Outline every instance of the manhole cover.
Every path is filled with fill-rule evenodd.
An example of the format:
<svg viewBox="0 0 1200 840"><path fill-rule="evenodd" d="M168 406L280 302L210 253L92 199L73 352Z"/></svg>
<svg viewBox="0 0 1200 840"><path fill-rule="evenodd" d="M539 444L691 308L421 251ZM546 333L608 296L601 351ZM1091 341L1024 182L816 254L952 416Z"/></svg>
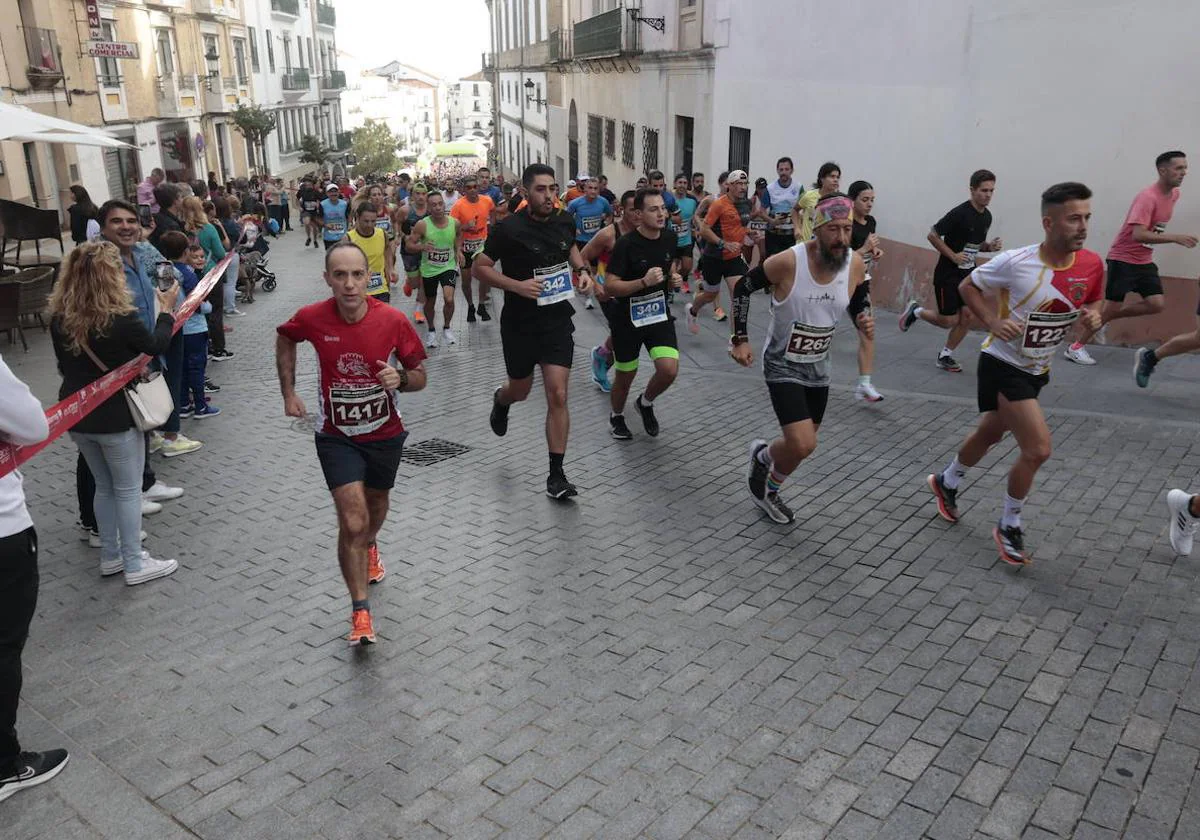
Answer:
<svg viewBox="0 0 1200 840"><path fill-rule="evenodd" d="M402 453L401 460L419 466L427 466L461 455L471 449L465 445L440 439L431 439L405 447Z"/></svg>

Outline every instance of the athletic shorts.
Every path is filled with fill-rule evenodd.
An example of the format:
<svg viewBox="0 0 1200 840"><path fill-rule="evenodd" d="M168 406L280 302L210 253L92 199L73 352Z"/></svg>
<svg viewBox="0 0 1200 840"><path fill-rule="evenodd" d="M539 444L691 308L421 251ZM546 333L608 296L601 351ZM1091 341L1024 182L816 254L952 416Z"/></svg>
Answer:
<svg viewBox="0 0 1200 840"><path fill-rule="evenodd" d="M989 412L998 410L998 397L1002 393L1009 402L1037 399L1041 389L1049 382L1049 374L1035 375L1025 372L1002 361L987 353L981 353L978 368L978 406L981 413Z"/></svg>
<svg viewBox="0 0 1200 840"><path fill-rule="evenodd" d="M677 339L673 319L638 328L632 325L626 317L610 319L612 342L616 370L626 372L637 371L641 348L645 347L651 359L670 358L678 360L679 356Z"/></svg>
<svg viewBox="0 0 1200 840"><path fill-rule="evenodd" d="M420 254L416 254L402 253L402 260L406 274L411 276L417 274L419 270L421 258Z"/></svg>
<svg viewBox="0 0 1200 840"><path fill-rule="evenodd" d="M689 260L692 258L693 246L694 247L692 243L677 245L676 258L682 260L686 259Z"/></svg>
<svg viewBox="0 0 1200 840"><path fill-rule="evenodd" d="M358 442L347 436L319 433L315 435L316 450L328 488L332 490L351 483L363 482L366 487L378 490L390 490L394 485L404 443L408 435L406 431L391 439Z"/></svg>
<svg viewBox="0 0 1200 840"><path fill-rule="evenodd" d="M439 286L452 288L456 286L458 277L458 273L452 269L441 273L432 277L426 277L422 276L421 281L426 298L434 297L437 294Z"/></svg>
<svg viewBox="0 0 1200 840"><path fill-rule="evenodd" d="M1110 259L1106 260L1107 272L1105 300L1121 303L1129 292L1138 293L1143 299L1156 295L1163 295L1163 288L1156 263L1135 264Z"/></svg>
<svg viewBox="0 0 1200 840"><path fill-rule="evenodd" d="M483 248L481 247L477 252L472 253L465 248L463 249L464 263L464 268L470 268L477 257L483 253Z"/></svg>
<svg viewBox="0 0 1200 840"><path fill-rule="evenodd" d="M765 236L764 246L765 252L765 258L787 250L796 244L796 240L794 234L790 233L784 234L777 234L768 232Z"/></svg>
<svg viewBox="0 0 1200 840"><path fill-rule="evenodd" d="M939 313L944 316L955 316L963 309L964 305L959 288L962 279L957 276L942 278L934 278L934 289Z"/></svg>
<svg viewBox="0 0 1200 840"><path fill-rule="evenodd" d="M748 273L749 269L745 261L741 256L731 259L723 259L710 256L704 256L701 261L700 266L703 282L707 290L711 291L720 289L725 278L743 276Z"/></svg>
<svg viewBox="0 0 1200 840"><path fill-rule="evenodd" d="M509 379L528 379L538 365L555 365L568 368L572 366L574 350L573 332L574 324L568 317L540 329L531 330L518 328L501 321L501 338L506 371Z"/></svg>
<svg viewBox="0 0 1200 840"><path fill-rule="evenodd" d="M389 292L385 292L367 296L374 298L374 299L386 304L390 304L391 300L390 290Z"/></svg>
<svg viewBox="0 0 1200 840"><path fill-rule="evenodd" d="M341 240L334 240L324 239L323 242L325 250L329 250Z"/></svg>
<svg viewBox="0 0 1200 840"><path fill-rule="evenodd" d="M781 427L806 420L810 420L816 425L820 425L826 410L829 390L828 386L812 387L793 382L781 382L767 381L767 385L773 407Z"/></svg>

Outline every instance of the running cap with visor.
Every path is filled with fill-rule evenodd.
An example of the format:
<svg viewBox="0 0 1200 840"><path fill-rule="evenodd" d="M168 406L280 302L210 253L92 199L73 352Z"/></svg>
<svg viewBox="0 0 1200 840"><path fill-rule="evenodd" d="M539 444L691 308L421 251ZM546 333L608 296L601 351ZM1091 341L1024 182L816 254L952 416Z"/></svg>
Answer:
<svg viewBox="0 0 1200 840"><path fill-rule="evenodd" d="M726 180L727 183L742 182L748 182L748 176L746 172L742 170L735 170L730 172Z"/></svg>

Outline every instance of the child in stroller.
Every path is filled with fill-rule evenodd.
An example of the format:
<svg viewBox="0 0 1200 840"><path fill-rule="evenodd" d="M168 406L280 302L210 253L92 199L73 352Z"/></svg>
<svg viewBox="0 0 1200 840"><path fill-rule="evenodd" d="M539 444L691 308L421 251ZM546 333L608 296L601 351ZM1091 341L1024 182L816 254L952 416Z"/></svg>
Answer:
<svg viewBox="0 0 1200 840"><path fill-rule="evenodd" d="M258 281L262 281L264 291L271 292L276 288L276 277L267 267L267 254L270 248L266 238L263 234L265 224L261 215L248 214L241 218L242 233L236 248L241 257L239 271L239 285L241 289L241 300L253 304L255 287Z"/></svg>

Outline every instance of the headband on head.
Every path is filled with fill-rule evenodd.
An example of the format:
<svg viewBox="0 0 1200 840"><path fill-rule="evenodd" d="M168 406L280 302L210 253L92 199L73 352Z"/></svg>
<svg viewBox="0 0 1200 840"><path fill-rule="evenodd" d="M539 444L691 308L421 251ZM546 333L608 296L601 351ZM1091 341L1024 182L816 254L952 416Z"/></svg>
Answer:
<svg viewBox="0 0 1200 840"><path fill-rule="evenodd" d="M839 195L820 200L814 209L813 230L817 229L826 223L838 219L844 219L850 217L853 207L853 203L849 198Z"/></svg>

